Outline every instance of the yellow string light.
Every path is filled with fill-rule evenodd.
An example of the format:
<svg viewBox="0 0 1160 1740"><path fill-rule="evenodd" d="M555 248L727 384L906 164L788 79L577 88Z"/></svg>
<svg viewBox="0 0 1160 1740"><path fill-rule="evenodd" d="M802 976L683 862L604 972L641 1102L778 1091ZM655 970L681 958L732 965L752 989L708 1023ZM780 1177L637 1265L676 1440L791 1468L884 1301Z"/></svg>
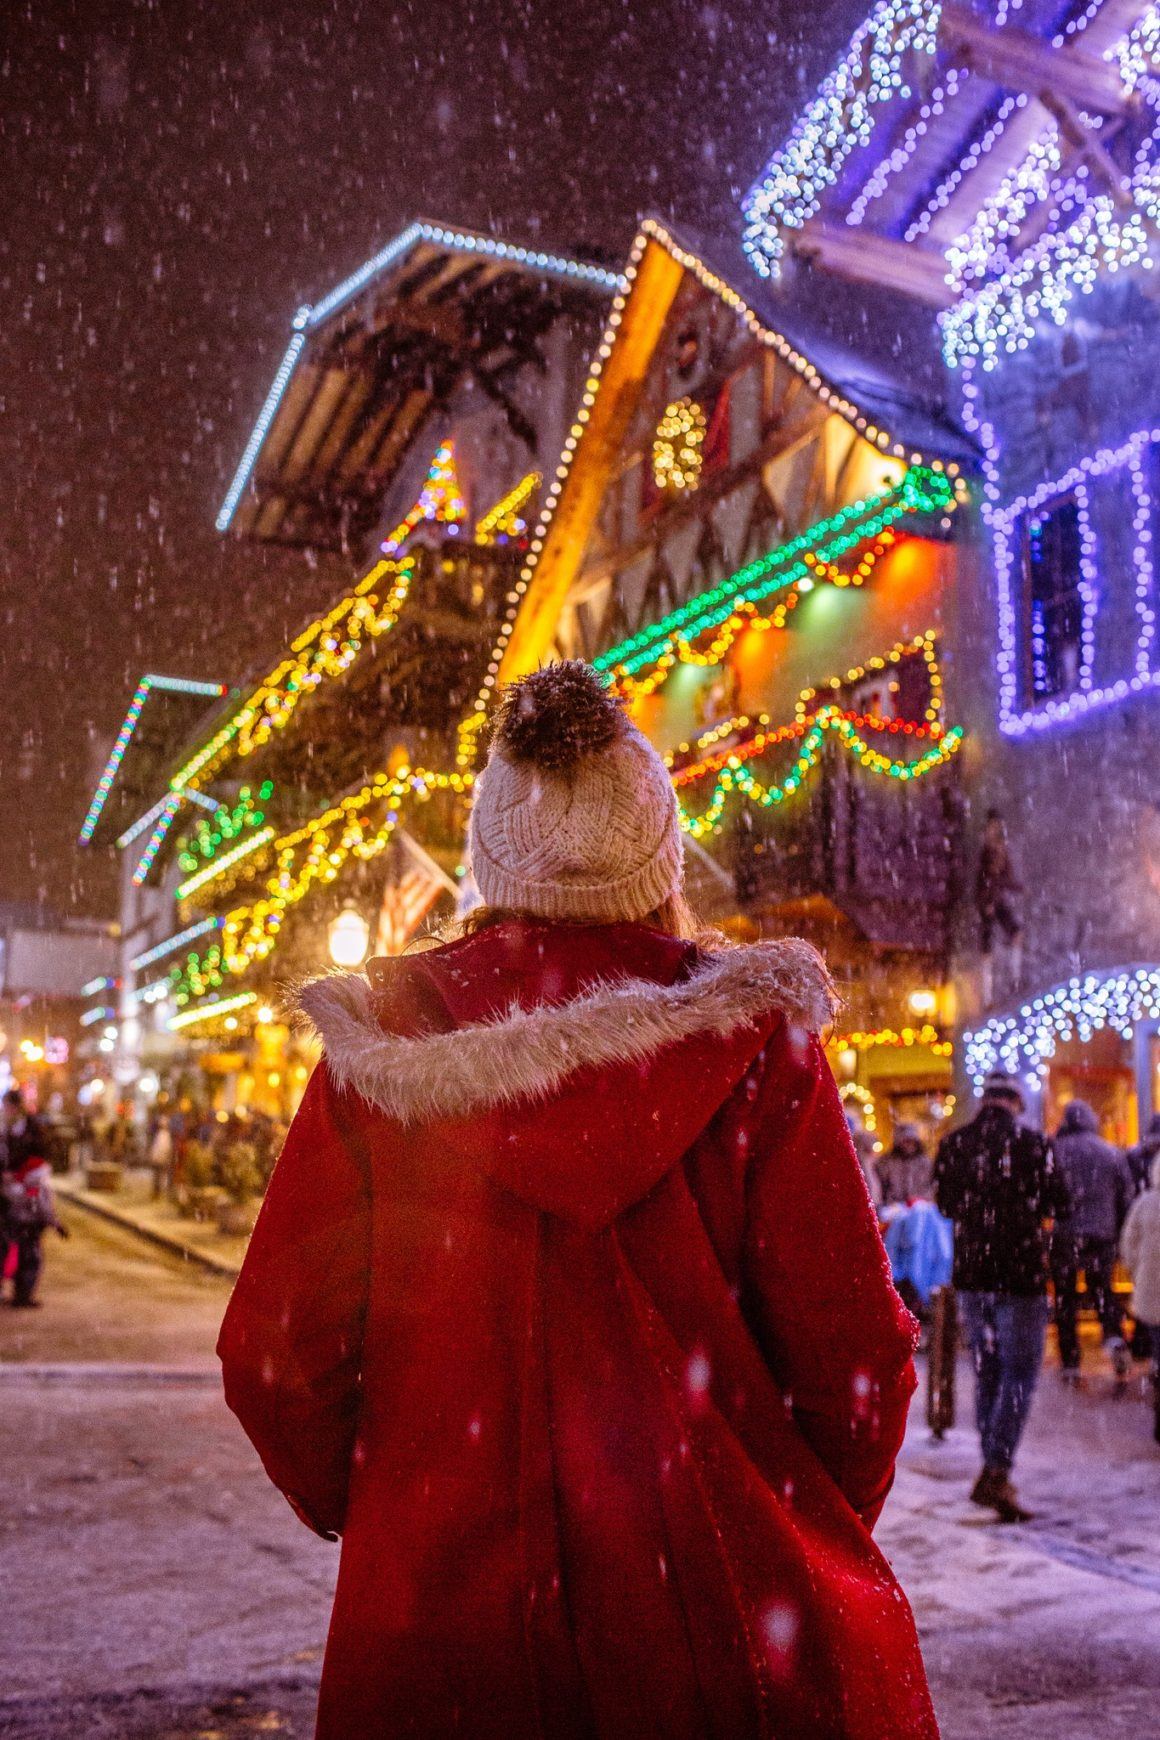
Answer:
<svg viewBox="0 0 1160 1740"><path fill-rule="evenodd" d="M313 622L291 645L290 654L253 691L231 717L170 781L174 792L200 788L219 768L228 754L246 758L287 725L302 698L320 684L343 674L368 642L393 628L406 601L413 574L412 561L383 559L326 615Z"/></svg>
<svg viewBox="0 0 1160 1740"><path fill-rule="evenodd" d="M500 537L517 538L527 529L526 523L520 516L520 511L528 502L542 482L542 474L534 470L527 474L482 517L475 528L474 540L476 544L488 546L495 544Z"/></svg>

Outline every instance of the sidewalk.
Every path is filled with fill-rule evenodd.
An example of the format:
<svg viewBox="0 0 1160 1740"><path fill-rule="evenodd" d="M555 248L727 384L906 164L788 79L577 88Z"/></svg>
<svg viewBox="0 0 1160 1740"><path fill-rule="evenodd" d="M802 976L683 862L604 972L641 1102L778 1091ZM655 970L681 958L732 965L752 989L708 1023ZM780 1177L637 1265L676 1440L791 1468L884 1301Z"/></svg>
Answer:
<svg viewBox="0 0 1160 1740"><path fill-rule="evenodd" d="M222 1234L214 1221L197 1221L181 1216L169 1200L153 1198L152 1175L129 1171L121 1188L116 1193L92 1191L85 1187L81 1175L71 1174L54 1177L53 1186L59 1198L140 1236L172 1254L195 1263L213 1273L232 1279L238 1275L248 1242L247 1237Z"/></svg>

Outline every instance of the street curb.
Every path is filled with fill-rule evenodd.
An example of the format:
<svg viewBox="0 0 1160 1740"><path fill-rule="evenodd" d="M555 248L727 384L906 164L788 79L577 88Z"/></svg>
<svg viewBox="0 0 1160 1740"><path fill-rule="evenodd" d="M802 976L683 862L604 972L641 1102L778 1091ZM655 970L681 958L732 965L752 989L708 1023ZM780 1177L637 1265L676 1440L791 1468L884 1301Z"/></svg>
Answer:
<svg viewBox="0 0 1160 1740"><path fill-rule="evenodd" d="M188 1262L193 1262L216 1276L236 1280L240 1272L240 1265L186 1243L179 1238L149 1226L110 1205L94 1202L89 1196L81 1194L68 1180L58 1177L52 1181L54 1192L66 1202L135 1235Z"/></svg>
<svg viewBox="0 0 1160 1740"><path fill-rule="evenodd" d="M139 1384L207 1388L218 1388L222 1380L219 1367L178 1367L108 1362L44 1363L0 1361L0 1388L9 1382L89 1384Z"/></svg>

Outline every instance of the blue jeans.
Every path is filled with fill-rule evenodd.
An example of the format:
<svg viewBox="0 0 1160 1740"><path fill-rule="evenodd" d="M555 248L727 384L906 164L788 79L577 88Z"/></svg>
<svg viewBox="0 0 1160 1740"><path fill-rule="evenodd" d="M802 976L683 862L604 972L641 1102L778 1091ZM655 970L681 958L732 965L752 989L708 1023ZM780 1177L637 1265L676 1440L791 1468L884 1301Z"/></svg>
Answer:
<svg viewBox="0 0 1160 1740"><path fill-rule="evenodd" d="M976 1382L976 1415L985 1466L1009 1472L1027 1419L1043 1359L1049 1308L1046 1298L966 1291L959 1293L961 1313L975 1368Z"/></svg>

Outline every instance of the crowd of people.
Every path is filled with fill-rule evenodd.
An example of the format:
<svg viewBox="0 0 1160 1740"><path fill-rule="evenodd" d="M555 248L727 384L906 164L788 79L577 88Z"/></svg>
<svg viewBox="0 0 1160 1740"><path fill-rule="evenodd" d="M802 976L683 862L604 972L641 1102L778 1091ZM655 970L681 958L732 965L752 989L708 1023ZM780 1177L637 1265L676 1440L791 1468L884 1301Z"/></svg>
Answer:
<svg viewBox="0 0 1160 1740"><path fill-rule="evenodd" d="M979 1112L928 1155L916 1125L898 1122L890 1151L876 1156L853 1130L899 1288L921 1313L938 1286L953 1284L976 1375L976 1413L984 1463L971 1498L1010 1521L1026 1518L1010 1476L1042 1366L1053 1297L1062 1382L1081 1383L1080 1277L1118 1385L1125 1385L1136 1358L1150 1360L1156 1403L1156 1436L1160 1442L1160 1114L1153 1118L1143 1141L1126 1152L1101 1137L1097 1115L1082 1099L1069 1102L1051 1139L1026 1126L1024 1091L1016 1078L998 1073L987 1078ZM1130 1312L1113 1284L1117 1258L1133 1281Z"/></svg>

